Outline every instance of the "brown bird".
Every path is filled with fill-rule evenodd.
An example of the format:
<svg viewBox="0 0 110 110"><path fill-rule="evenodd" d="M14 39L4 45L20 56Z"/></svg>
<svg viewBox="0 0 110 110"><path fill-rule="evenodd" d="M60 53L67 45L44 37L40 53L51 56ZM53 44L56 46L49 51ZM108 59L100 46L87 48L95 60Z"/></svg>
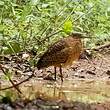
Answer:
<svg viewBox="0 0 110 110"><path fill-rule="evenodd" d="M59 69L61 76L61 80L63 83L62 67L64 67L72 65L72 62L78 60L80 55L82 51L83 46L82 45L81 38L83 38L83 34L79 33L72 33L71 35L66 38L64 38L56 42L48 48L48 50L42 55L38 61L37 66L38 70L49 67L50 66L54 66L55 76L55 81L56 79L56 67L59 67Z"/></svg>

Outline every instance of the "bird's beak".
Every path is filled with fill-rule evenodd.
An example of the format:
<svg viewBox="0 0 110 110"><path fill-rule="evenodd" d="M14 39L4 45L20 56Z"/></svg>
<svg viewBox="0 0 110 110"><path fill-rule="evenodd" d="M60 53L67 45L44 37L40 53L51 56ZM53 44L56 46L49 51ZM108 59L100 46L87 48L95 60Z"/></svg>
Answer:
<svg viewBox="0 0 110 110"><path fill-rule="evenodd" d="M88 39L94 38L89 35L85 33L81 33L81 38L90 38Z"/></svg>
<svg viewBox="0 0 110 110"><path fill-rule="evenodd" d="M86 33L81 33L81 38L89 38Z"/></svg>
<svg viewBox="0 0 110 110"><path fill-rule="evenodd" d="M80 38L90 38L90 39L95 37L91 37L89 34L85 33L77 32L73 32L72 35L75 36L76 36Z"/></svg>

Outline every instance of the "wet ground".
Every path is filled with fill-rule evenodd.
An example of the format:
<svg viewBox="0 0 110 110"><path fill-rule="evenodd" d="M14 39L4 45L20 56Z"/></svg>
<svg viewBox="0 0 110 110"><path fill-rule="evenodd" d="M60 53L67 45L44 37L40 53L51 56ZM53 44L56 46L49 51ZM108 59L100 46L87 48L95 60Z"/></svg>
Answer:
<svg viewBox="0 0 110 110"><path fill-rule="evenodd" d="M66 68L63 69L64 82L62 84L60 78L59 70L57 70L57 81L54 81L54 74L52 75L54 72L53 67L50 67L45 70L41 71L37 71L36 67L34 72L35 76L28 81L20 85L19 87L22 93L22 95L18 93L17 93L15 89L9 89L4 91L0 91L1 102L0 103L0 109L9 110L110 110L110 59L110 49L106 49L109 50L109 51L104 54L104 52L103 52L95 54L93 58L88 60L84 58L82 58L77 62L70 67ZM15 83L17 83L29 77L33 72L33 71L28 63L15 61L16 58L11 57L13 58L8 57L8 58L4 63L4 59L2 63L2 64L5 68L5 70L12 71L9 73L13 73L12 78ZM0 88L2 89L6 87L11 85L4 75L2 71L0 73ZM13 98L8 101L4 98L7 98L7 94Z"/></svg>

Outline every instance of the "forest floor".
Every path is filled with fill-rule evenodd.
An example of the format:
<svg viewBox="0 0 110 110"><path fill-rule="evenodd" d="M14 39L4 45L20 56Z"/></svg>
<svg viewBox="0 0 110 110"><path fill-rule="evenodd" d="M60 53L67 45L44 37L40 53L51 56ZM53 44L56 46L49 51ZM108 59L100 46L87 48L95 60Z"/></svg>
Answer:
<svg viewBox="0 0 110 110"><path fill-rule="evenodd" d="M54 69L53 67L50 67L45 70L43 70L38 71L36 67L35 69L34 67L30 68L30 64L26 61L27 57L25 53L26 59L25 61L24 53L18 57L16 56L4 56L6 57L1 56L0 58L2 67L1 66L0 75L0 110L110 110L110 47L106 48L102 49L97 52L88 60L84 58L80 58L78 62L75 63L75 64L68 68L64 68L63 71L64 81L62 84L60 78L59 70L57 70L57 81L54 81ZM12 86L10 82L11 81L8 81L5 73L8 73L7 77L11 77L11 78L15 84L19 83L20 82L24 82L23 83L19 85L19 89L22 93L17 92L16 88L17 86L10 89L6 89L5 87L7 87ZM24 80L29 77L28 81L23 81L23 80Z"/></svg>

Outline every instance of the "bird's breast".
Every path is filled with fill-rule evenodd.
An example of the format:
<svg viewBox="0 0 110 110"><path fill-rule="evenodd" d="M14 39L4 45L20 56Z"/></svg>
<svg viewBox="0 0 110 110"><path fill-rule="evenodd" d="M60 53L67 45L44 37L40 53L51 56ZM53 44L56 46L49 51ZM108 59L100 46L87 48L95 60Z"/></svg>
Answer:
<svg viewBox="0 0 110 110"><path fill-rule="evenodd" d="M78 46L70 47L69 50L68 57L67 61L63 64L62 65L63 67L70 66L76 61L78 60L82 50L80 43Z"/></svg>

